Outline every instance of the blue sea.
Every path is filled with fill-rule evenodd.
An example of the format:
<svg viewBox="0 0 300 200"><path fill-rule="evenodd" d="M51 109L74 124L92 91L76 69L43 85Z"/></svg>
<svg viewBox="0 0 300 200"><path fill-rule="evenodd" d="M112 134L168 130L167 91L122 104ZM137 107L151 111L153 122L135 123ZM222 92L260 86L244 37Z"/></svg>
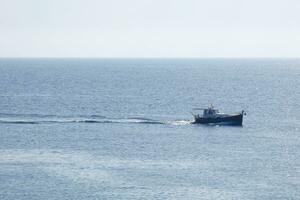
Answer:
<svg viewBox="0 0 300 200"><path fill-rule="evenodd" d="M0 61L0 200L29 200L122 199L165 199L242 200L265 200L300 199L300 59L294 59L49 59L2 59ZM245 111L243 127L225 126L212 126L192 124L194 107L206 107L212 104L224 113Z"/></svg>

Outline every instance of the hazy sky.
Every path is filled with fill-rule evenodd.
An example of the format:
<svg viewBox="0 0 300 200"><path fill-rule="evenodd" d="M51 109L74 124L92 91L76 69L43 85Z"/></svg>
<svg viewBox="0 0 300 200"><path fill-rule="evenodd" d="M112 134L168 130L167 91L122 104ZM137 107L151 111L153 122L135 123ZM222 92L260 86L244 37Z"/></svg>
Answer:
<svg viewBox="0 0 300 200"><path fill-rule="evenodd" d="M300 57L300 0L0 0L0 57Z"/></svg>

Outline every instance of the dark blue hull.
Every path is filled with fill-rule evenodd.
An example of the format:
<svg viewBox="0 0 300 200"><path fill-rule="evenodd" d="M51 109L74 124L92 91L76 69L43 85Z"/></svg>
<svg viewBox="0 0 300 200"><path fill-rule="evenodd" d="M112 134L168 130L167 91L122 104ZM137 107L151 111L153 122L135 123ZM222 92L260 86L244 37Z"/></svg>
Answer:
<svg viewBox="0 0 300 200"><path fill-rule="evenodd" d="M195 117L195 121L192 123L197 124L208 124L225 125L229 125L242 126L243 120L243 114L238 114L236 115L224 116L220 117L208 118L199 117Z"/></svg>

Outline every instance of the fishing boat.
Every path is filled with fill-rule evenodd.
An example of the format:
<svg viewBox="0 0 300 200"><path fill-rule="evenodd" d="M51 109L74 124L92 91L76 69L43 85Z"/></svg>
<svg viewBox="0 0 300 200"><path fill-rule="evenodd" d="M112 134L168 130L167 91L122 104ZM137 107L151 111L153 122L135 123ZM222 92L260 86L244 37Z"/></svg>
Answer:
<svg viewBox="0 0 300 200"><path fill-rule="evenodd" d="M239 113L233 114L229 114L221 113L211 105L210 107L206 108L197 108L194 110L203 110L203 114L202 115L198 114L193 114L194 116L194 124L206 124L225 125L231 125L242 126L243 120L243 116L245 113L243 110Z"/></svg>

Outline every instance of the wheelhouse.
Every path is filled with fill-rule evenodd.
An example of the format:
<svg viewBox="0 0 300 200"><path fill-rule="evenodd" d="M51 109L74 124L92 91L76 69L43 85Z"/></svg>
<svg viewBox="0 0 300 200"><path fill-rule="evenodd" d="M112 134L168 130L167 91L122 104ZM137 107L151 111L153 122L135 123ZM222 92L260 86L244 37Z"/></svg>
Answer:
<svg viewBox="0 0 300 200"><path fill-rule="evenodd" d="M214 107L209 107L211 108L204 109L203 112L203 117L212 117L216 115L216 113L217 115L219 111L218 110L213 108Z"/></svg>

